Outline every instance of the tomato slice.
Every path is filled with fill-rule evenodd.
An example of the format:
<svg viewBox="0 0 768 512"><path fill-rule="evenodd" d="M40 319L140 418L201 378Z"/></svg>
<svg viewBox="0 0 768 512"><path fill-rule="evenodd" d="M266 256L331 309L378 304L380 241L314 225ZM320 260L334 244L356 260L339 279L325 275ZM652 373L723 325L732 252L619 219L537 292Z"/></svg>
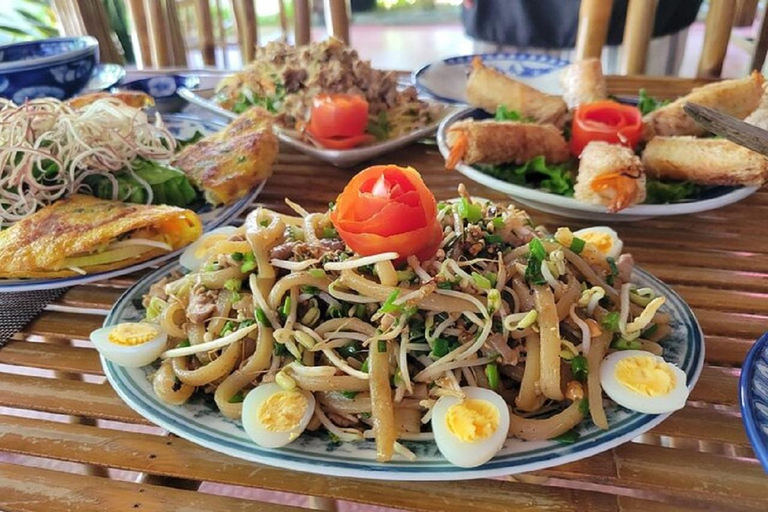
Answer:
<svg viewBox="0 0 768 512"><path fill-rule="evenodd" d="M570 144L572 153L578 157L589 142L596 141L602 141L615 144L621 144L634 149L642 138L642 113L635 107L608 100L593 103L580 105L575 110L573 120Z"/></svg>
<svg viewBox="0 0 768 512"><path fill-rule="evenodd" d="M330 94L320 93L313 98L310 119L307 129L312 136L319 139L344 138L352 138L363 134L367 128L369 106L367 101L362 96L345 94Z"/></svg>
<svg viewBox="0 0 768 512"><path fill-rule="evenodd" d="M322 146L326 148L340 150L349 149L372 142L376 139L373 136L368 134L361 134L356 136L346 137L326 138L314 137L317 142Z"/></svg>

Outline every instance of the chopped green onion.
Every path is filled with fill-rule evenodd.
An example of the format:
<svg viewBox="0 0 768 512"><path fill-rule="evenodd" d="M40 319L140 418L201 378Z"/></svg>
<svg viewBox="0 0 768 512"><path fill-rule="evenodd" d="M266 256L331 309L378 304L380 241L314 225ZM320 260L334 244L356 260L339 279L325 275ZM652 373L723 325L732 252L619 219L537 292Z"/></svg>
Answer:
<svg viewBox="0 0 768 512"><path fill-rule="evenodd" d="M255 317L259 324L265 327L271 327L271 324L268 319L264 311L260 308L256 308L255 311Z"/></svg>
<svg viewBox="0 0 768 512"><path fill-rule="evenodd" d="M291 354L285 345L286 344L275 342L273 352L275 356L286 356Z"/></svg>
<svg viewBox="0 0 768 512"><path fill-rule="evenodd" d="M335 306L330 306L327 311L328 315L332 318L341 318L344 316L342 311L339 307Z"/></svg>
<svg viewBox="0 0 768 512"><path fill-rule="evenodd" d="M415 278L416 276L415 272L409 268L410 269L396 271L397 278L398 282L404 281L408 282Z"/></svg>
<svg viewBox="0 0 768 512"><path fill-rule="evenodd" d="M188 339L180 342L176 347L177 348L181 348L188 347L191 345L189 340Z"/></svg>
<svg viewBox="0 0 768 512"><path fill-rule="evenodd" d="M291 311L291 299L289 295L286 295L286 296L281 307L280 312L282 316L287 318L289 315Z"/></svg>
<svg viewBox="0 0 768 512"><path fill-rule="evenodd" d="M441 211L449 206L447 203L442 202L438 202L437 205L437 210L440 211Z"/></svg>
<svg viewBox="0 0 768 512"><path fill-rule="evenodd" d="M241 266L241 272L247 273L255 269L257 265L256 266L255 256L253 252L249 252L244 255L243 262Z"/></svg>
<svg viewBox="0 0 768 512"><path fill-rule="evenodd" d="M614 277L618 275L618 268L616 264L615 259L609 256L605 258L607 263L608 263L611 273Z"/></svg>
<svg viewBox="0 0 768 512"><path fill-rule="evenodd" d="M340 394L346 398L349 399L353 399L357 396L358 392L354 391L341 391Z"/></svg>
<svg viewBox="0 0 768 512"><path fill-rule="evenodd" d="M487 290L491 288L491 281L484 276L476 272L472 272L472 277L475 284L478 288L482 289Z"/></svg>
<svg viewBox="0 0 768 512"><path fill-rule="evenodd" d="M446 339L442 338L438 338L434 340L430 354L433 359L438 359L444 356L459 347L459 343L456 341L450 341Z"/></svg>
<svg viewBox="0 0 768 512"><path fill-rule="evenodd" d="M489 244L502 244L504 240L502 236L495 234L488 234L484 236L485 241Z"/></svg>
<svg viewBox="0 0 768 512"><path fill-rule="evenodd" d="M571 361L571 369L573 374L576 379L583 382L586 381L588 373L588 366L586 357L582 355L576 355Z"/></svg>
<svg viewBox="0 0 768 512"><path fill-rule="evenodd" d="M167 305L167 303L163 300L158 297L152 297L146 312L146 318L149 322L155 319L160 315Z"/></svg>
<svg viewBox="0 0 768 512"><path fill-rule="evenodd" d="M496 312L500 308L501 302L501 294L497 289L493 288L494 289L489 290L487 296L487 308L489 313L492 314Z"/></svg>
<svg viewBox="0 0 768 512"><path fill-rule="evenodd" d="M240 327L238 328L243 328L248 327L254 324L255 322L255 320L251 319L245 319L240 322Z"/></svg>
<svg viewBox="0 0 768 512"><path fill-rule="evenodd" d="M535 323L538 318L538 311L534 309L529 311L523 319L519 321L515 328L518 329L525 329L531 326Z"/></svg>
<svg viewBox="0 0 768 512"><path fill-rule="evenodd" d="M236 278L232 278L227 280L224 284L224 288L231 292L235 293L240 291L242 286L242 281Z"/></svg>
<svg viewBox="0 0 768 512"><path fill-rule="evenodd" d="M379 340L377 346L379 354L387 351L387 344L385 340Z"/></svg>
<svg viewBox="0 0 768 512"><path fill-rule="evenodd" d="M369 361L367 358L363 363L360 369L361 372L368 373L369 371Z"/></svg>
<svg viewBox="0 0 768 512"><path fill-rule="evenodd" d="M438 283L437 286L440 289L452 289L453 285L454 284L450 281L446 280Z"/></svg>
<svg viewBox="0 0 768 512"><path fill-rule="evenodd" d="M339 354L345 357L351 357L355 355L361 351L361 345L357 342L352 342L343 346L338 349Z"/></svg>
<svg viewBox="0 0 768 512"><path fill-rule="evenodd" d="M338 233L335 228L326 226L323 229L322 239L331 239L338 238Z"/></svg>
<svg viewBox="0 0 768 512"><path fill-rule="evenodd" d="M658 328L658 324L654 324L652 325L642 332L642 336L645 338L649 338L655 334Z"/></svg>
<svg viewBox="0 0 768 512"><path fill-rule="evenodd" d="M495 228L500 228L504 227L505 223L503 217L499 217L492 218L492 223Z"/></svg>
<svg viewBox="0 0 768 512"><path fill-rule="evenodd" d="M583 240L577 237L573 237L570 247L570 250L577 254L580 254L583 250L586 244L587 243Z"/></svg>
<svg viewBox="0 0 768 512"><path fill-rule="evenodd" d="M573 444L579 439L580 435L575 429L572 429L557 437L553 438L554 441L564 444Z"/></svg>
<svg viewBox="0 0 768 512"><path fill-rule="evenodd" d="M318 294L320 290L316 287L308 285L300 286L300 290L302 294L305 294L314 295Z"/></svg>
<svg viewBox="0 0 768 512"><path fill-rule="evenodd" d="M233 395L228 401L228 403L239 403L243 402L245 397L242 391L239 391Z"/></svg>
<svg viewBox="0 0 768 512"><path fill-rule="evenodd" d="M244 254L241 252L235 252L231 254L231 257L233 260L238 262L243 261L244 257Z"/></svg>
<svg viewBox="0 0 768 512"><path fill-rule="evenodd" d="M457 206L457 211L460 217L471 223L478 223L482 218L482 207L479 205L470 203L468 199L463 196Z"/></svg>
<svg viewBox="0 0 768 512"><path fill-rule="evenodd" d="M322 269L318 269L314 268L308 270L309 275L316 278L322 278L326 276L326 272Z"/></svg>
<svg viewBox="0 0 768 512"><path fill-rule="evenodd" d="M398 312L398 313L402 311L402 307L393 303L398 297L400 293L400 289L396 289L390 294L386 300L382 305L379 311L383 313L389 313Z"/></svg>
<svg viewBox="0 0 768 512"><path fill-rule="evenodd" d="M622 337L620 337L611 343L611 348L618 350L640 350L642 347L642 342L635 340L628 340Z"/></svg>
<svg viewBox="0 0 768 512"><path fill-rule="evenodd" d="M226 321L220 333L222 337L231 332L232 332L236 331L234 322L230 321Z"/></svg>
<svg viewBox="0 0 768 512"><path fill-rule="evenodd" d="M620 330L619 325L619 313L614 311L609 313L605 315L601 321L601 326L605 329L612 332L617 332Z"/></svg>
<svg viewBox="0 0 768 512"><path fill-rule="evenodd" d="M489 387L493 390L497 390L499 386L499 376L498 365L495 363L488 363L485 368L485 374L488 380Z"/></svg>
<svg viewBox="0 0 768 512"><path fill-rule="evenodd" d="M546 259L547 255L546 251L541 241L537 238L533 238L529 243L529 247L531 255L535 258L541 261Z"/></svg>
<svg viewBox="0 0 768 512"><path fill-rule="evenodd" d="M579 404L579 410L584 417L587 417L589 414L589 402L588 398L582 398Z"/></svg>

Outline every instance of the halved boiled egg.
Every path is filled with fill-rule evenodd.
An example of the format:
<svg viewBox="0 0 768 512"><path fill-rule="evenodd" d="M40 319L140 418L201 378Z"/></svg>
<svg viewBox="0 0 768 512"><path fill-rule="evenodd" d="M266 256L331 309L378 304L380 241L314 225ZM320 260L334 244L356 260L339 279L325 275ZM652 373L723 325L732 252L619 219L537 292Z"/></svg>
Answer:
<svg viewBox="0 0 768 512"><path fill-rule="evenodd" d="M440 397L433 408L431 422L435 440L439 450L448 461L460 467L475 467L489 461L502 447L507 437L509 429L509 412L508 405L501 396L490 390L477 387L462 387L465 399L449 396Z"/></svg>
<svg viewBox="0 0 768 512"><path fill-rule="evenodd" d="M206 260L208 256L208 251L216 244L227 239L236 232L238 228L233 226L225 226L213 230L203 235L185 249L180 258L181 265L191 271L195 271L199 269Z"/></svg>
<svg viewBox="0 0 768 512"><path fill-rule="evenodd" d="M628 409L649 414L658 414L670 412L683 408L690 393L686 385L687 375L674 365L665 361L662 357L641 350L625 350L615 352L605 357L600 366L600 382L605 393L618 404Z"/></svg>
<svg viewBox="0 0 768 512"><path fill-rule="evenodd" d="M155 361L166 348L167 334L161 330L159 326L146 323L124 323L97 329L91 333L90 339L102 356L118 365L128 367L139 367L147 365Z"/></svg>
<svg viewBox="0 0 768 512"><path fill-rule="evenodd" d="M269 448L276 448L284 446L298 438L306 428L314 413L315 403L314 396L310 392L298 389L286 390L275 383L261 384L247 393L243 404L241 421L248 436L258 445Z"/></svg>
<svg viewBox="0 0 768 512"><path fill-rule="evenodd" d="M573 233L574 236L594 245L600 252L607 256L617 259L621 254L623 247L623 242L618 236L617 232L611 228L606 226L593 226L595 227L584 228Z"/></svg>

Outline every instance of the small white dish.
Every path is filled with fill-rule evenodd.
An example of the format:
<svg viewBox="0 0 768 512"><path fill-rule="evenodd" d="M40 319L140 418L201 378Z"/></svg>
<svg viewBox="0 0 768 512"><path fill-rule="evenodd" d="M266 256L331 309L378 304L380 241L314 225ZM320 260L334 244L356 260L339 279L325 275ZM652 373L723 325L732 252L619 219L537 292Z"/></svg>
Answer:
<svg viewBox="0 0 768 512"><path fill-rule="evenodd" d="M412 74L412 81L419 91L439 101L446 103L467 103L465 91L467 78L474 57L480 57L485 65L495 68L511 77L548 94L562 95L562 90L559 84L558 72L570 62L544 54L519 53L490 53L453 57L425 65Z"/></svg>
<svg viewBox="0 0 768 512"><path fill-rule="evenodd" d="M655 217L691 214L720 208L744 199L757 191L758 187L738 187L726 190L722 195L694 201L665 204L642 204L630 207L616 213L608 213L604 207L583 203L572 198L532 188L512 184L491 176L470 165L458 163L457 170L474 181L496 191L509 195L514 201L531 208L548 213L570 218L574 218L605 222L618 222L637 221ZM438 129L437 138L439 150L445 159L450 152L446 140L446 134L449 127L457 121L471 117L481 118L486 115L477 109L467 108L460 112L454 113L445 118Z"/></svg>
<svg viewBox="0 0 768 512"><path fill-rule="evenodd" d="M342 168L349 167L364 161L369 160L395 150L434 133L441 120L447 115L456 111L455 108L447 107L440 111L435 121L424 127L397 138L357 148L344 150L334 150L317 147L294 136L288 132L276 128L275 132L280 141L290 147L310 156ZM224 109L214 102L184 87L178 89L177 93L191 103L226 119L231 120L236 118L237 114Z"/></svg>

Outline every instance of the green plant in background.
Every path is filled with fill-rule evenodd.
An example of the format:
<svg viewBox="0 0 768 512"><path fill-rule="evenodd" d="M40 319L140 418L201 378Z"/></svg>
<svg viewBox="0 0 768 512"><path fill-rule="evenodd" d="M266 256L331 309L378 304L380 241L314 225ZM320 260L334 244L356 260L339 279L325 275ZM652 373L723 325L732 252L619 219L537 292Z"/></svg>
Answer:
<svg viewBox="0 0 768 512"><path fill-rule="evenodd" d="M133 52L132 41L130 31L130 20L123 0L104 0L105 6L112 30L113 30L123 51L123 53L126 63L135 63L135 57Z"/></svg>
<svg viewBox="0 0 768 512"><path fill-rule="evenodd" d="M5 44L10 42L54 37L59 34L55 24L55 16L48 0L11 0L10 11L5 12L0 23L0 44Z"/></svg>

